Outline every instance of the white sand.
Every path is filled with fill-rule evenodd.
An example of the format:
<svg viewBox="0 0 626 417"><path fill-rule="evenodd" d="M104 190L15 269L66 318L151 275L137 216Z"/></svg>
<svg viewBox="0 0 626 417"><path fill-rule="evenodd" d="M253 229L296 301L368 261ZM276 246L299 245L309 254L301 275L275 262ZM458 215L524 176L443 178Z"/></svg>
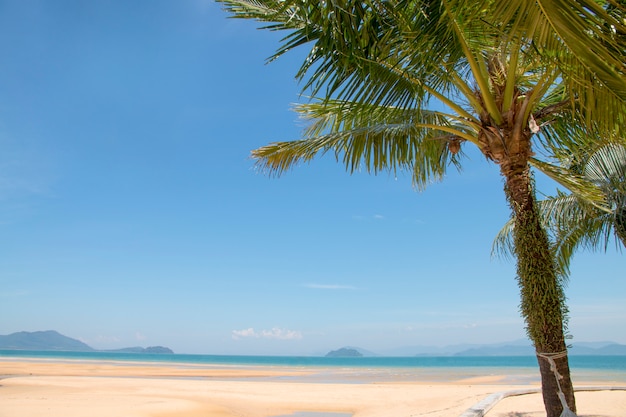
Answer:
<svg viewBox="0 0 626 417"><path fill-rule="evenodd" d="M348 413L358 417L458 417L466 410L490 394L502 391L533 388L537 385L506 385L504 375L444 382L403 382L337 383L309 382L306 378L310 371L303 368L203 366L138 363L128 364L105 362L10 360L0 360L0 374L5 376L0 382L0 417L110 417L114 416L135 417L269 417L301 412L329 412ZM577 393L579 416L626 417L626 390ZM536 417L545 415L540 395L535 394L503 399L488 413L486 417Z"/></svg>

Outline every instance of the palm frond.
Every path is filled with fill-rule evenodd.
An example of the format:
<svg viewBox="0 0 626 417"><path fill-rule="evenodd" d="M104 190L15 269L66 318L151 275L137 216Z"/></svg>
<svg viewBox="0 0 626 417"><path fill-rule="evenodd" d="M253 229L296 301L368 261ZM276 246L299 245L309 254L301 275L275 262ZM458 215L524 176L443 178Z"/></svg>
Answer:
<svg viewBox="0 0 626 417"><path fill-rule="evenodd" d="M597 184L614 189L622 194L626 194L626 146L618 144L610 144L602 147L593 153L586 164L584 174L591 181Z"/></svg>
<svg viewBox="0 0 626 417"><path fill-rule="evenodd" d="M555 259L562 272L567 276L572 256L577 250L584 249L594 251L602 249L606 250L613 237L619 249L619 241L626 249L626 145L619 143L610 143L596 148L577 147L577 153L572 153L571 159L566 157L564 166L558 167L545 163L536 164L544 171L552 173L553 177L561 179L561 183L572 190L571 194L558 192L556 196L546 198L538 203L544 228L549 231L554 245ZM513 233L514 223L512 218L500 231L494 240L492 253L510 257L513 252ZM594 194L602 196L602 201L589 199L589 189L595 189ZM570 182L575 178L575 183Z"/></svg>
<svg viewBox="0 0 626 417"><path fill-rule="evenodd" d="M460 21L463 21L462 17L457 12L464 9L453 7L454 1L448 2L444 0L442 2L448 17L447 23L451 28L454 33L478 86L477 90L480 92L485 108L489 114L497 124L502 123L502 116L497 104L496 99L489 84L490 80L490 74L482 55L484 52L484 47L477 50L470 47L467 30L461 26Z"/></svg>
<svg viewBox="0 0 626 417"><path fill-rule="evenodd" d="M482 5L490 10L489 22L514 36L530 40L543 59L552 60L561 69L569 94L569 99L584 104L584 112L587 122L593 121L600 124L607 132L619 121L623 122L623 115L626 110L626 41L625 10L624 5L609 1L583 0L539 0L531 2L524 0L483 0ZM607 108L617 109L613 112L606 112Z"/></svg>
<svg viewBox="0 0 626 417"><path fill-rule="evenodd" d="M598 210L598 209L572 194L557 193L557 195L538 202L543 227L550 232L555 262L564 280L569 274L569 269L574 253L581 249L585 249L594 251L603 248L607 248L613 232L610 221L612 214ZM513 233L515 226L514 218L510 218L497 234L492 245L492 254L506 258L512 257L514 253Z"/></svg>
<svg viewBox="0 0 626 417"><path fill-rule="evenodd" d="M278 175L301 163L309 161L330 151L352 172L362 169L372 173L402 170L412 172L414 185L421 189L435 181L441 180L450 164L458 166L459 155L451 150L449 142L462 140L464 135L471 137L471 127L460 123L451 116L439 112L364 105L359 103L326 100L318 102L297 105L296 111L311 124L305 132L305 139L288 142L275 142L253 151L252 155L257 161L258 169Z"/></svg>
<svg viewBox="0 0 626 417"><path fill-rule="evenodd" d="M514 218L510 218L498 232L492 244L491 256L498 256L502 257L506 259L513 259L515 252L515 246L513 232L515 225Z"/></svg>
<svg viewBox="0 0 626 417"><path fill-rule="evenodd" d="M280 47L270 60L277 58L295 47L310 43L310 52L295 77L303 82L303 90L315 95L386 106L393 105L401 107L423 107L433 92L448 92L455 89L452 77L468 64L460 40L458 31L451 30L452 23L463 18L445 12L437 2L364 0L359 2L337 1L316 3L299 0L219 0L234 17L251 18L274 24L265 27L274 30L285 30L289 32L283 39Z"/></svg>
<svg viewBox="0 0 626 417"><path fill-rule="evenodd" d="M556 248L557 261L562 265L569 266L570 259L577 250L582 249L593 251L601 249L606 250L613 235L612 218L612 213L602 212L571 195L546 199L541 202L541 209L545 211L543 215L549 228L553 231Z"/></svg>
<svg viewBox="0 0 626 417"><path fill-rule="evenodd" d="M573 192L573 193L589 202L599 209L607 212L611 210L606 206L606 196L592 183L580 175L570 171L563 167L557 166L535 158L531 158L530 164L565 188Z"/></svg>
<svg viewBox="0 0 626 417"><path fill-rule="evenodd" d="M301 118L311 123L304 133L306 137L317 136L327 131L349 130L363 126L380 123L385 126L389 126L397 124L410 125L417 129L438 131L442 134L457 137L464 140L473 141L478 132L479 126L474 120L435 110L404 108L400 107L375 105L339 100L326 99L303 104L298 104L294 108Z"/></svg>

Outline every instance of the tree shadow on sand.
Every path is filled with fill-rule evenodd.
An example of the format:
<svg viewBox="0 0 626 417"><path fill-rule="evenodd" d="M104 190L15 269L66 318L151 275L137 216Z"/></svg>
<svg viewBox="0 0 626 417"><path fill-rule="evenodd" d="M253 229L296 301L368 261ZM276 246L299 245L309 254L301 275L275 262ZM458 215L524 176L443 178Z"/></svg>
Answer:
<svg viewBox="0 0 626 417"><path fill-rule="evenodd" d="M511 412L507 414L502 416L503 417L533 417L534 415L533 413L515 412ZM611 416L603 414L579 414L578 417L611 417Z"/></svg>

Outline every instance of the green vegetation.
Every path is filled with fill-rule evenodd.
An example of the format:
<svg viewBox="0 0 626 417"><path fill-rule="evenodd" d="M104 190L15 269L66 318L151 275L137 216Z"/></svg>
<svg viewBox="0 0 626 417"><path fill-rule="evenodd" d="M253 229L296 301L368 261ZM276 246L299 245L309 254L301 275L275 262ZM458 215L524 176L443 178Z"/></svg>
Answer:
<svg viewBox="0 0 626 417"><path fill-rule="evenodd" d="M607 249L612 237L618 246L626 247L626 145L617 143L603 144L600 148L587 147L571 152L560 150L562 167L570 172L570 176L582 176L597 188L597 192L604 196L603 201L589 201L573 193L558 192L556 196L549 197L539 202L543 224L553 237L557 262L564 274L568 273L571 259L576 250L581 249L598 250ZM505 255L514 252L512 239L513 219L511 219L499 233L494 246L495 251Z"/></svg>

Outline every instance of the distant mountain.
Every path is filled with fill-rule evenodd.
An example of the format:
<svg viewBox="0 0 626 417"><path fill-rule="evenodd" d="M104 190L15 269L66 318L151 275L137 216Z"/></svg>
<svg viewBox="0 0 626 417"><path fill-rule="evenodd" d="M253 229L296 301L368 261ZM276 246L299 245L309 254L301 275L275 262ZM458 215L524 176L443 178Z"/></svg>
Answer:
<svg viewBox="0 0 626 417"><path fill-rule="evenodd" d="M535 349L529 344L527 345L498 345L492 346L488 345L459 352L454 356L535 356ZM588 356L592 355L599 356L622 355L626 355L626 345L612 343L606 344L592 343L586 344L574 344L568 350L569 356ZM588 347L590 346L598 346L596 347Z"/></svg>
<svg viewBox="0 0 626 417"><path fill-rule="evenodd" d="M372 354L367 356L422 356L426 357L439 356L535 356L534 349L531 344L527 339L520 339L518 340L501 343L479 345L475 344L440 346L411 346L380 352L380 355ZM598 355L626 355L626 345L618 344L614 342L579 342L574 344L569 350L569 356Z"/></svg>
<svg viewBox="0 0 626 417"><path fill-rule="evenodd" d="M357 350L353 348L348 348L344 347L337 350L331 351L324 356L327 357L363 357L363 354Z"/></svg>
<svg viewBox="0 0 626 417"><path fill-rule="evenodd" d="M7 335L0 335L0 348L4 349L25 350L40 350L63 351L94 351L94 349L81 341L67 337L55 331L50 330L48 331L24 332L19 332Z"/></svg>
<svg viewBox="0 0 626 417"><path fill-rule="evenodd" d="M615 355L626 355L626 345L623 345L614 343L610 343L610 344L595 348L592 348L587 346L575 344L569 349L570 355L608 355L606 356Z"/></svg>
<svg viewBox="0 0 626 417"><path fill-rule="evenodd" d="M482 346L481 345L471 344L459 344L457 345L440 346L430 345L406 346L398 348L390 349L380 352L380 355L385 356L397 356L401 357L422 356L452 356L458 352Z"/></svg>
<svg viewBox="0 0 626 417"><path fill-rule="evenodd" d="M505 345L503 346L485 346L473 348L456 353L454 356L534 356L534 348L529 345L524 346L514 345Z"/></svg>
<svg viewBox="0 0 626 417"><path fill-rule="evenodd" d="M136 353L159 354L173 354L174 352L170 349L166 347L158 346L154 346L145 348L141 347L134 347L126 348L111 350L107 350L107 352L130 353Z"/></svg>
<svg viewBox="0 0 626 417"><path fill-rule="evenodd" d="M336 350L334 350L327 353L326 354L320 353L320 356L333 357L376 357L380 355L359 347L350 346L346 346Z"/></svg>
<svg viewBox="0 0 626 417"><path fill-rule="evenodd" d="M407 346L391 349L379 352L379 356L402 356L406 357L417 356L423 356L427 357L432 356L455 356L461 352L483 348L487 346L491 347L514 346L512 347L523 346L530 346L530 342L526 339L521 339L502 343L490 344L458 344L442 346L430 345L421 345Z"/></svg>
<svg viewBox="0 0 626 417"><path fill-rule="evenodd" d="M607 341L601 341L599 342L577 342L576 345L578 347L582 347L596 349L604 348L606 346L616 344L615 342Z"/></svg>
<svg viewBox="0 0 626 417"><path fill-rule="evenodd" d="M0 335L0 349L17 350L61 351L72 351L83 352L98 351L88 345L78 340L63 335L53 330L47 331L25 332L19 332L7 335ZM146 347L135 347L112 350L107 350L107 352L136 353L166 353L170 354L174 352L168 348L160 346Z"/></svg>

